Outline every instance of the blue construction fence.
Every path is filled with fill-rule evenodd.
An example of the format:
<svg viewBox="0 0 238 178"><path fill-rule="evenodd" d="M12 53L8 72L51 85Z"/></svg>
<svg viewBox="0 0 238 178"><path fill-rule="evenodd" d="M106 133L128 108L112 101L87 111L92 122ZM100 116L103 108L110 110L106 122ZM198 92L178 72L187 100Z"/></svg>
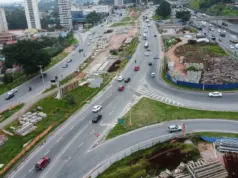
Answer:
<svg viewBox="0 0 238 178"><path fill-rule="evenodd" d="M238 138L226 138L218 137L214 137L200 136L202 140L206 141L207 142L213 143L220 140L223 140L228 141L226 140L231 141L238 141Z"/></svg>
<svg viewBox="0 0 238 178"><path fill-rule="evenodd" d="M238 83L228 84L207 84L193 83L181 81L177 80L170 75L171 74L166 73L166 78L173 82L174 83L178 85L191 88L204 89L219 90L223 90L238 89Z"/></svg>

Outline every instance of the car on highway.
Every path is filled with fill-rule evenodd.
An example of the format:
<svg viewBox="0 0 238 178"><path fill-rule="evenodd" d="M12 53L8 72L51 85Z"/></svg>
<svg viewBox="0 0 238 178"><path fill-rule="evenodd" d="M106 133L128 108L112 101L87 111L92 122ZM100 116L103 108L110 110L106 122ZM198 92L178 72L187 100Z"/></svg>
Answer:
<svg viewBox="0 0 238 178"><path fill-rule="evenodd" d="M12 92L8 92L5 96L5 100L8 100L14 97L16 95Z"/></svg>
<svg viewBox="0 0 238 178"><path fill-rule="evenodd" d="M43 72L45 73L40 74L40 78L48 76L47 75L47 73Z"/></svg>
<svg viewBox="0 0 238 178"><path fill-rule="evenodd" d="M35 165L35 167L36 171L43 170L50 162L50 158L47 156L45 156L39 160Z"/></svg>
<svg viewBox="0 0 238 178"><path fill-rule="evenodd" d="M95 116L94 116L92 120L92 123L96 123L100 120L102 119L102 115L100 114Z"/></svg>
<svg viewBox="0 0 238 178"><path fill-rule="evenodd" d="M153 72L151 74L152 79L153 78L157 75Z"/></svg>
<svg viewBox="0 0 238 178"><path fill-rule="evenodd" d="M96 113L97 112L101 110L102 108L102 106L100 105L96 105L94 106L93 107L92 112Z"/></svg>
<svg viewBox="0 0 238 178"><path fill-rule="evenodd" d="M152 62L149 62L148 65L151 66L152 66Z"/></svg>
<svg viewBox="0 0 238 178"><path fill-rule="evenodd" d="M83 52L83 49L79 49L79 52Z"/></svg>
<svg viewBox="0 0 238 178"><path fill-rule="evenodd" d="M68 59L67 62L67 63L71 63L72 61L72 59Z"/></svg>
<svg viewBox="0 0 238 178"><path fill-rule="evenodd" d="M66 63L62 65L62 68L67 68L68 66L68 64Z"/></svg>
<svg viewBox="0 0 238 178"><path fill-rule="evenodd" d="M125 83L129 83L130 82L130 78L126 78L128 79L124 80Z"/></svg>
<svg viewBox="0 0 238 178"><path fill-rule="evenodd" d="M210 97L222 97L222 93L220 92L211 92L207 95Z"/></svg>
<svg viewBox="0 0 238 178"><path fill-rule="evenodd" d="M232 45L230 45L230 48L232 49L236 48Z"/></svg>
<svg viewBox="0 0 238 178"><path fill-rule="evenodd" d="M117 81L121 82L122 81L124 80L123 76L119 75L121 76L118 76Z"/></svg>
<svg viewBox="0 0 238 178"><path fill-rule="evenodd" d="M145 57L146 56L149 56L150 55L149 52L144 52Z"/></svg>
<svg viewBox="0 0 238 178"><path fill-rule="evenodd" d="M139 71L140 67L138 65L134 67L134 71Z"/></svg>
<svg viewBox="0 0 238 178"><path fill-rule="evenodd" d="M157 35L154 35L154 37L157 37Z"/></svg>
<svg viewBox="0 0 238 178"><path fill-rule="evenodd" d="M18 91L17 88L16 88L9 90L8 93L16 93Z"/></svg>
<svg viewBox="0 0 238 178"><path fill-rule="evenodd" d="M126 88L124 86L120 86L118 89L118 91L122 91Z"/></svg>
<svg viewBox="0 0 238 178"><path fill-rule="evenodd" d="M168 131L171 132L177 132L182 130L181 126L177 125L172 125L168 126Z"/></svg>
<svg viewBox="0 0 238 178"><path fill-rule="evenodd" d="M160 57L156 56L152 59L160 59L158 58Z"/></svg>

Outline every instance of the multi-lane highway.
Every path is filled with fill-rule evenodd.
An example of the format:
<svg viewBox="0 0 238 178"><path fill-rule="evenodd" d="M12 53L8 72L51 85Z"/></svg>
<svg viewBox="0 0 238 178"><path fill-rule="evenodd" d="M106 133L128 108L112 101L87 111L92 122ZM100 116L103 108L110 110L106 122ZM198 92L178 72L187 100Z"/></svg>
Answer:
<svg viewBox="0 0 238 178"><path fill-rule="evenodd" d="M129 103L141 96L137 91L140 86L145 86L147 89L181 103L185 106L190 107L203 108L221 110L236 110L238 95L230 93L225 94L222 99L212 99L207 96L207 93L186 92L172 87L161 80L158 69L159 67L160 59L153 59L153 57L159 55L159 42L158 37L154 37L154 34L159 35L154 24L148 30L148 40L150 47L150 56L145 56L144 40L142 38L133 57L128 63L127 67L119 74L126 78L131 77L131 82L127 84L122 83L125 87L125 91L121 92L117 91L122 84L115 79L107 86L105 90L101 92L87 105L81 110L72 115L48 140L28 157L15 172L12 173L10 177L19 178L35 178L39 177L46 178L50 177L53 178L81 178L100 162L108 158L119 151L151 138L167 134L166 130L169 123L160 124L159 126L153 126L121 136L89 151L98 140L97 134L101 135L114 125L117 118L121 116L126 111ZM184 121L188 132L197 130L210 131L218 130L219 131L237 131L237 123L233 121L207 120L200 120L198 121ZM34 170L34 165L43 155L48 155L52 160L48 167L39 173ZM92 124L91 120L94 115L92 112L92 107L97 104L101 104L103 107L101 113L103 117L100 123ZM144 33L145 23L141 22L140 34ZM135 65L140 65L140 70L136 72L133 69ZM151 72L156 72L156 78L150 77ZM152 66L147 65L150 61L154 62ZM181 121L174 121L170 123L181 123Z"/></svg>

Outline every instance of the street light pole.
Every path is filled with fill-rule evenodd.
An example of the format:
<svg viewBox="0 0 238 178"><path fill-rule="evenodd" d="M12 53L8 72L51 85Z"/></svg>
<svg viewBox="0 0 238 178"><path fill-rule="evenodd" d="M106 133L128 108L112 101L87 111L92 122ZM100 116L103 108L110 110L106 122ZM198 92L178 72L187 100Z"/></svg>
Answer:
<svg viewBox="0 0 238 178"><path fill-rule="evenodd" d="M40 71L42 79L43 84L44 86L44 78L42 69L42 65L39 65L40 69Z"/></svg>

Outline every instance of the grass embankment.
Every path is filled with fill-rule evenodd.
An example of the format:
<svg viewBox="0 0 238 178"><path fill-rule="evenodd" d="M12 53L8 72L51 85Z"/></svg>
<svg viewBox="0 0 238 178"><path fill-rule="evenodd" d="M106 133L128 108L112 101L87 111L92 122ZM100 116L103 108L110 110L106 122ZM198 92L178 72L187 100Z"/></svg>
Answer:
<svg viewBox="0 0 238 178"><path fill-rule="evenodd" d="M119 177L134 178L148 177L148 175L153 177L157 172L157 174L165 169L169 169L171 170L176 168L181 162L185 162L185 163L189 160L197 160L200 156L199 152L194 145L190 145L177 142L178 143L174 143L164 142L166 143L161 143L154 146L150 148L138 151L123 159L114 163L104 172L97 177L100 178L115 178ZM172 150L166 153L162 153L167 150ZM154 157L157 155L159 157ZM173 150L178 149L175 151Z"/></svg>
<svg viewBox="0 0 238 178"><path fill-rule="evenodd" d="M1 122L8 118L21 109L24 105L25 104L21 104L19 105L18 105L10 109L8 109L4 111L1 113L0 114L0 122Z"/></svg>
<svg viewBox="0 0 238 178"><path fill-rule="evenodd" d="M135 24L136 23L132 21L130 22L118 22L111 25L111 27L125 26L134 26Z"/></svg>
<svg viewBox="0 0 238 178"><path fill-rule="evenodd" d="M213 119L218 118L222 118L226 119L237 120L238 118L238 113L236 112L229 112L207 111L190 109L169 105L156 101L146 98L142 98L136 105L132 107L131 111L130 111L125 115L124 120L124 125L117 124L110 132L107 137L107 139L109 139L125 133L142 127L157 123L173 120L189 119L202 118L209 118ZM131 119L131 123L130 125L130 121Z"/></svg>
<svg viewBox="0 0 238 178"><path fill-rule="evenodd" d="M61 52L61 53L51 59L51 63L44 69L44 71L50 68L64 59L68 54L67 52Z"/></svg>

